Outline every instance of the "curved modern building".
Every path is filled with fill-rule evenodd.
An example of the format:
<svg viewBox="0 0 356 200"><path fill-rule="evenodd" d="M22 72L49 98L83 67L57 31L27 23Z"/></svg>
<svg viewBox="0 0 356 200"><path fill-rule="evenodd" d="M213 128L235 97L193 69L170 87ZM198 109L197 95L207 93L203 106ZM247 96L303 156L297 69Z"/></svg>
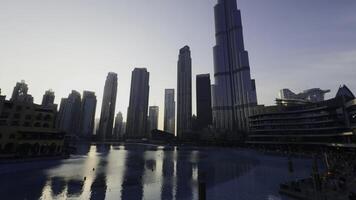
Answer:
<svg viewBox="0 0 356 200"><path fill-rule="evenodd" d="M102 103L100 119L98 133L98 139L104 141L108 139L112 139L112 132L114 120L115 108L116 104L117 88L117 74L112 72L109 72L106 79L104 88L103 99Z"/></svg>
<svg viewBox="0 0 356 200"><path fill-rule="evenodd" d="M251 79L248 53L245 49L244 45L242 23L240 10L238 10L236 0L219 0L217 5L215 7L215 15L216 45L213 50L214 56L214 70L215 84L212 88L213 95L212 107L213 105L213 123L217 130L224 130L233 133L237 136L236 132L247 131L248 127L248 117L251 111L251 108L257 105L257 99L256 94L255 81Z"/></svg>
<svg viewBox="0 0 356 200"><path fill-rule="evenodd" d="M356 142L355 138L356 130L356 99L349 89L345 85L339 89L336 97L325 101L313 102L307 102L303 104L290 104L255 108L255 114L250 117L250 133L248 143L259 144L294 144L332 146L346 146Z"/></svg>
<svg viewBox="0 0 356 200"><path fill-rule="evenodd" d="M286 88L279 91L279 98L277 98L277 104L295 103L294 104L298 103L302 104L306 102L317 102L324 101L325 95L325 94L330 92L330 90L323 90L319 88L315 88L304 90L303 92L296 94L290 90Z"/></svg>

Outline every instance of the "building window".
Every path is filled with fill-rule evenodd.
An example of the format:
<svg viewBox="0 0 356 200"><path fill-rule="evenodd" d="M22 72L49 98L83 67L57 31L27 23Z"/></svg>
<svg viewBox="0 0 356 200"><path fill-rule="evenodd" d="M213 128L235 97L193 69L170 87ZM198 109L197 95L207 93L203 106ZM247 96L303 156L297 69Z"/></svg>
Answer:
<svg viewBox="0 0 356 200"><path fill-rule="evenodd" d="M20 113L15 113L14 116L15 119L19 119L20 117Z"/></svg>
<svg viewBox="0 0 356 200"><path fill-rule="evenodd" d="M14 148L14 144L12 143L7 143L4 148L3 152L6 153L12 153Z"/></svg>
<svg viewBox="0 0 356 200"><path fill-rule="evenodd" d="M51 115L47 114L46 116L45 114L44 120L46 121L50 121L52 119Z"/></svg>
<svg viewBox="0 0 356 200"><path fill-rule="evenodd" d="M13 106L13 104L11 103L5 103L5 108L7 108L11 109Z"/></svg>
<svg viewBox="0 0 356 200"><path fill-rule="evenodd" d="M22 110L22 106L16 106L16 111L21 111Z"/></svg>
<svg viewBox="0 0 356 200"><path fill-rule="evenodd" d="M15 139L16 138L15 134L11 134L9 137L9 139Z"/></svg>
<svg viewBox="0 0 356 200"><path fill-rule="evenodd" d="M34 126L35 127L40 127L41 126L39 122L36 122Z"/></svg>
<svg viewBox="0 0 356 200"><path fill-rule="evenodd" d="M0 116L0 118L8 118L9 117L9 113L5 112L1 114L3 115Z"/></svg>
<svg viewBox="0 0 356 200"><path fill-rule="evenodd" d="M28 127L30 127L31 123L27 121L23 124L23 126Z"/></svg>
<svg viewBox="0 0 356 200"><path fill-rule="evenodd" d="M49 124L48 123L44 123L43 127L45 128L49 128Z"/></svg>
<svg viewBox="0 0 356 200"><path fill-rule="evenodd" d="M41 120L42 118L42 114L40 112L36 117L37 120Z"/></svg>
<svg viewBox="0 0 356 200"><path fill-rule="evenodd" d="M14 121L10 124L13 126L19 126L19 121Z"/></svg>
<svg viewBox="0 0 356 200"><path fill-rule="evenodd" d="M25 116L26 121L27 120L31 120L32 118L32 116L28 114L28 115Z"/></svg>

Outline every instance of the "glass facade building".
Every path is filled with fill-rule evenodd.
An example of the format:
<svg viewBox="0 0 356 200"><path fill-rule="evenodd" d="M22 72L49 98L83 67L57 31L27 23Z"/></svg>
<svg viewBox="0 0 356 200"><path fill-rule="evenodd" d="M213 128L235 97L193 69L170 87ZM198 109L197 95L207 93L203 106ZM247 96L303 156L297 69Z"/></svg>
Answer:
<svg viewBox="0 0 356 200"><path fill-rule="evenodd" d="M94 123L96 107L97 102L95 93L90 91L84 91L83 94L81 110L80 127L80 132L82 137L85 137L90 138L93 134L94 127Z"/></svg>
<svg viewBox="0 0 356 200"><path fill-rule="evenodd" d="M148 110L149 92L149 73L146 68L135 68L132 73L132 74L129 105L127 115L126 138L133 139L140 139L148 137L147 132L147 114Z"/></svg>
<svg viewBox="0 0 356 200"><path fill-rule="evenodd" d="M185 134L191 131L192 115L192 73L191 58L191 54L189 46L184 46L186 47L181 48L179 54L177 74L178 74L177 83L177 135L179 139L185 138Z"/></svg>
<svg viewBox="0 0 356 200"><path fill-rule="evenodd" d="M203 129L208 127L208 126L212 124L212 116L211 95L211 86L210 75L208 74L201 74L196 76L196 96L197 116L197 123L198 129Z"/></svg>
<svg viewBox="0 0 356 200"><path fill-rule="evenodd" d="M80 124L81 102L81 97L80 93L74 90L71 90L73 91L69 94L68 98L62 98L61 100L60 107L57 119L57 128L58 128L62 131L66 132L67 135L78 135L80 131Z"/></svg>
<svg viewBox="0 0 356 200"><path fill-rule="evenodd" d="M164 131L167 132L174 134L175 134L175 100L174 89L165 89L165 98L164 117Z"/></svg>
<svg viewBox="0 0 356 200"><path fill-rule="evenodd" d="M104 88L103 99L102 103L100 119L98 133L99 139L102 140L110 139L112 138L112 134L114 119L116 102L117 90L117 74L112 72L109 72L107 76Z"/></svg>
<svg viewBox="0 0 356 200"><path fill-rule="evenodd" d="M148 115L149 123L149 131L151 132L153 130L159 129L158 128L159 110L159 107L157 106L150 106L149 109L149 117Z"/></svg>
<svg viewBox="0 0 356 200"><path fill-rule="evenodd" d="M215 13L216 46L213 47L214 59L214 71L215 83L212 87L213 97L213 122L216 129L227 131L231 133L235 133L239 131L248 131L248 117L251 111L251 108L257 105L257 99L256 94L255 81L251 79L248 53L244 47L241 13L237 8L236 0L219 0L214 9Z"/></svg>

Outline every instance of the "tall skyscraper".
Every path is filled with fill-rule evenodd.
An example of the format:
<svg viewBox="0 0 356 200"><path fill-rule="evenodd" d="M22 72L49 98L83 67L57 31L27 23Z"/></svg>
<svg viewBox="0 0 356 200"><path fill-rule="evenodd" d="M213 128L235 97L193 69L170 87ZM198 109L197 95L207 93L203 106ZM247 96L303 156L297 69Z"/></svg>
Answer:
<svg viewBox="0 0 356 200"><path fill-rule="evenodd" d="M83 91L83 96L81 108L80 127L80 132L82 137L90 138L93 135L94 127L95 114L97 101L95 93L90 91Z"/></svg>
<svg viewBox="0 0 356 200"><path fill-rule="evenodd" d="M135 68L132 73L129 105L127 114L126 137L131 138L141 139L147 137L147 114L148 110L149 90L149 72L147 72L146 68Z"/></svg>
<svg viewBox="0 0 356 200"><path fill-rule="evenodd" d="M212 116L211 95L211 86L210 75L208 74L201 74L196 76L196 96L197 116L197 126L200 130L201 129L205 128L212 124Z"/></svg>
<svg viewBox="0 0 356 200"><path fill-rule="evenodd" d="M240 131L246 131L248 128L248 117L251 111L251 108L257 105L256 90L254 80L251 80L248 52L245 50L244 45L242 25L241 14L237 7L236 0L219 0L215 8L215 15L216 45L214 48L214 69L215 85L213 85L213 118L214 126L218 129L228 131L232 133L236 133Z"/></svg>
<svg viewBox="0 0 356 200"><path fill-rule="evenodd" d="M17 82L16 85L13 90L12 96L10 100L13 101L20 101L29 103L33 103L33 98L32 96L28 94L28 86L23 79L21 82Z"/></svg>
<svg viewBox="0 0 356 200"><path fill-rule="evenodd" d="M123 116L121 112L118 112L115 118L114 133L113 132L114 138L114 139L119 140L121 140L123 137Z"/></svg>
<svg viewBox="0 0 356 200"><path fill-rule="evenodd" d="M112 138L112 134L114 118L116 101L117 91L117 74L112 72L109 72L107 76L104 89L102 105L101 110L100 122L99 123L98 138L101 140L105 140L110 139Z"/></svg>
<svg viewBox="0 0 356 200"><path fill-rule="evenodd" d="M57 119L57 127L61 130L66 132L66 134L71 135L77 135L79 131L80 126L81 98L80 93L74 90L71 90L73 91L69 94L68 98L63 98L61 99L60 108Z"/></svg>
<svg viewBox="0 0 356 200"><path fill-rule="evenodd" d="M47 90L43 96L42 101L42 105L47 106L53 105L54 103L55 96L54 91L50 90Z"/></svg>
<svg viewBox="0 0 356 200"><path fill-rule="evenodd" d="M158 125L159 111L159 107L157 106L150 106L149 109L149 114L148 118L149 122L149 131L158 129Z"/></svg>
<svg viewBox="0 0 356 200"><path fill-rule="evenodd" d="M164 117L164 131L174 134L175 134L175 104L174 89L165 89L165 98Z"/></svg>
<svg viewBox="0 0 356 200"><path fill-rule="evenodd" d="M191 54L189 46L186 46L180 49L177 69L178 73L177 88L177 135L179 139L185 138L185 133L191 131L192 106L192 73L191 58Z"/></svg>

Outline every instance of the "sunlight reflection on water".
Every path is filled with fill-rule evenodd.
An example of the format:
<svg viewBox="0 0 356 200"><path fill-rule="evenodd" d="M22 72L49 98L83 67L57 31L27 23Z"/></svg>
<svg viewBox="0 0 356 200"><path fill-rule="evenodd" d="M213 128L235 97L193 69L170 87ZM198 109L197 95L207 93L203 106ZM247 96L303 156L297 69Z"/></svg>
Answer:
<svg viewBox="0 0 356 200"><path fill-rule="evenodd" d="M96 146L81 145L77 155L73 155L70 159L55 161L45 161L37 163L11 164L0 167L0 173L3 177L0 181L0 195L5 199L121 199L162 199L166 200L175 199L198 199L198 189L199 181L204 181L207 189L207 199L260 200L280 200L288 198L278 195L278 187L280 183L298 177L305 177L309 175L312 162L308 159L293 159L295 171L293 175L289 174L286 157L265 155L253 151L216 148L181 147L177 148L157 146L133 145L117 146L100 145Z"/></svg>

